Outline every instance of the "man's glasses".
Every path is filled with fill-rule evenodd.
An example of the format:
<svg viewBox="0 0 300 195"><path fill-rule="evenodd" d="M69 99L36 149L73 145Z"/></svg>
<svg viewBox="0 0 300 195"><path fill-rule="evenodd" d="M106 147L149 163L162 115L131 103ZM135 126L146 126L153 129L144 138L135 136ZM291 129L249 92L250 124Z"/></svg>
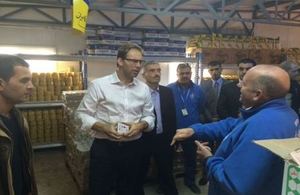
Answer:
<svg viewBox="0 0 300 195"><path fill-rule="evenodd" d="M145 60L133 59L126 58L123 60L126 60L132 63L137 64L137 63L141 64L141 65L145 63Z"/></svg>

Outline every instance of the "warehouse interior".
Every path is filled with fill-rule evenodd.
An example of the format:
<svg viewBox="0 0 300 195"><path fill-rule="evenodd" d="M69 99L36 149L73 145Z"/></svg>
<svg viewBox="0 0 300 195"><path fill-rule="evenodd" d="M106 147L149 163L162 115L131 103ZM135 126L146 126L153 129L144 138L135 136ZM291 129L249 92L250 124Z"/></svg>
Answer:
<svg viewBox="0 0 300 195"><path fill-rule="evenodd" d="M86 29L84 33L72 29L72 0L0 0L0 53L15 54L20 56L29 61L35 87L34 96L26 103L18 105L29 122L32 142L34 147L36 175L40 194L45 195L86 194L88 173L88 154L92 139L88 135L78 131L80 124L73 118L74 112L79 104L90 82L96 78L110 74L116 69L116 50L121 43L133 40L142 45L147 53L144 60L153 60L161 63L162 73L161 84L166 85L177 80L176 68L179 63L184 62L190 63L193 68L192 80L199 84L201 79L208 77L207 68L207 61L218 58L224 62L224 77L231 79L236 79L236 60L239 55L251 55L249 50L258 51L253 55L263 63L271 63L273 59L284 55L299 62L300 52L300 0L88 0L89 10ZM182 165L179 157L175 175L179 194L186 195L192 193L184 186L181 175ZM150 180L145 188L147 195L157 194L156 189L156 184ZM184 42L177 50L166 50L172 39ZM93 48L95 35L101 37L103 48ZM208 186L201 186L202 194L207 194ZM158 48L167 55L161 55L153 52ZM202 176L200 170L196 177ZM162 36L157 39L150 36ZM146 45L147 41L151 44Z"/></svg>

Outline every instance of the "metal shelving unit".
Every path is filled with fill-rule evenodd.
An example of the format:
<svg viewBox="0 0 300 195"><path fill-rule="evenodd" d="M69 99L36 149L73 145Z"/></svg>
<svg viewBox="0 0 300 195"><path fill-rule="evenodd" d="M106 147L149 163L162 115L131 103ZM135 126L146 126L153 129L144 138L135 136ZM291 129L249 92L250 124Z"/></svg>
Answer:
<svg viewBox="0 0 300 195"><path fill-rule="evenodd" d="M16 107L21 109L32 108L43 108L48 107L46 108L51 107L60 107L64 106L64 102L62 101L43 101L41 102L31 102L19 104L16 105Z"/></svg>
<svg viewBox="0 0 300 195"><path fill-rule="evenodd" d="M16 107L24 111L27 110L45 109L54 108L59 108L61 107L63 109L65 105L63 101L41 101L37 102L31 102L19 104L16 105ZM65 143L62 141L58 141L50 142L45 139L45 143L33 143L33 149L42 149L49 148L60 147L65 146ZM28 130L31 132L31 129ZM57 131L59 130L58 128ZM40 130L39 128L38 130Z"/></svg>

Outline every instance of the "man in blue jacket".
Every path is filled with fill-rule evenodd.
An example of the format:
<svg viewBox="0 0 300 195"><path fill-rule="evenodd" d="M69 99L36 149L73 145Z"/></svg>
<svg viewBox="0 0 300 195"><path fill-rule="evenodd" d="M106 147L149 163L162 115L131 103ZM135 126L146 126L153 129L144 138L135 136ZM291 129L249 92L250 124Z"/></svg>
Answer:
<svg viewBox="0 0 300 195"><path fill-rule="evenodd" d="M200 115L203 113L204 109L205 96L203 91L200 86L192 82L191 77L192 74L191 67L188 63L180 63L177 68L177 74L178 80L175 82L168 85L168 86L172 91L174 97L176 112L176 122L177 128L184 128L188 127L193 124L201 122L200 119ZM183 149L184 167L184 183L192 192L199 195L201 191L195 183L196 167L196 147L192 139L188 139L180 143Z"/></svg>
<svg viewBox="0 0 300 195"><path fill-rule="evenodd" d="M195 124L188 128L177 130L173 140L172 144L176 141L183 140L194 135L199 140L217 140L222 142L214 156L205 144L196 141L198 148L197 152L204 161L208 173L209 183L209 195L225 195L234 194L243 195L247 194L252 195L272 195L281 194L281 189L284 163L282 159L268 151L254 144L253 140L289 138L294 137L299 125L299 120L297 115L287 104L284 98L289 90L290 84L288 74L282 69L278 67L270 65L258 65L247 72L240 84L241 90L240 100L243 106L241 110L241 117L237 119L229 118L216 122L208 124Z"/></svg>

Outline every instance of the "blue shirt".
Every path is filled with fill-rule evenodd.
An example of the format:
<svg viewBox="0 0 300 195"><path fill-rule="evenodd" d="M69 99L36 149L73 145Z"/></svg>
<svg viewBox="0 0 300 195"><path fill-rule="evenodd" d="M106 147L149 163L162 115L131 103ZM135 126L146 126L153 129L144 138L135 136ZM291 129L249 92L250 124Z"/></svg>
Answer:
<svg viewBox="0 0 300 195"><path fill-rule="evenodd" d="M177 128L185 128L193 124L201 122L200 121L200 115L202 111L203 113L204 108L205 96L203 91L200 86L195 84L192 82L186 87L181 86L178 82L175 82L170 84L166 87L169 87L172 91L174 97L176 110L176 116Z"/></svg>
<svg viewBox="0 0 300 195"><path fill-rule="evenodd" d="M234 194L245 195L281 195L281 190L284 164L282 159L274 154L254 144L252 140L273 139L281 139L294 137L299 124L299 120L297 114L288 106L283 98L270 101L257 108L253 108L248 110L241 110L242 117L237 119L229 118L217 122L206 124L196 124L191 126L200 140L223 140L221 144L213 157L211 157L207 160L206 167L210 184L209 187L209 195L230 195Z"/></svg>
<svg viewBox="0 0 300 195"><path fill-rule="evenodd" d="M155 128L156 134L160 134L163 133L163 128L162 124L161 111L160 98L159 89L154 90L150 88L151 93L151 97L154 108L155 116L156 114L156 119Z"/></svg>

